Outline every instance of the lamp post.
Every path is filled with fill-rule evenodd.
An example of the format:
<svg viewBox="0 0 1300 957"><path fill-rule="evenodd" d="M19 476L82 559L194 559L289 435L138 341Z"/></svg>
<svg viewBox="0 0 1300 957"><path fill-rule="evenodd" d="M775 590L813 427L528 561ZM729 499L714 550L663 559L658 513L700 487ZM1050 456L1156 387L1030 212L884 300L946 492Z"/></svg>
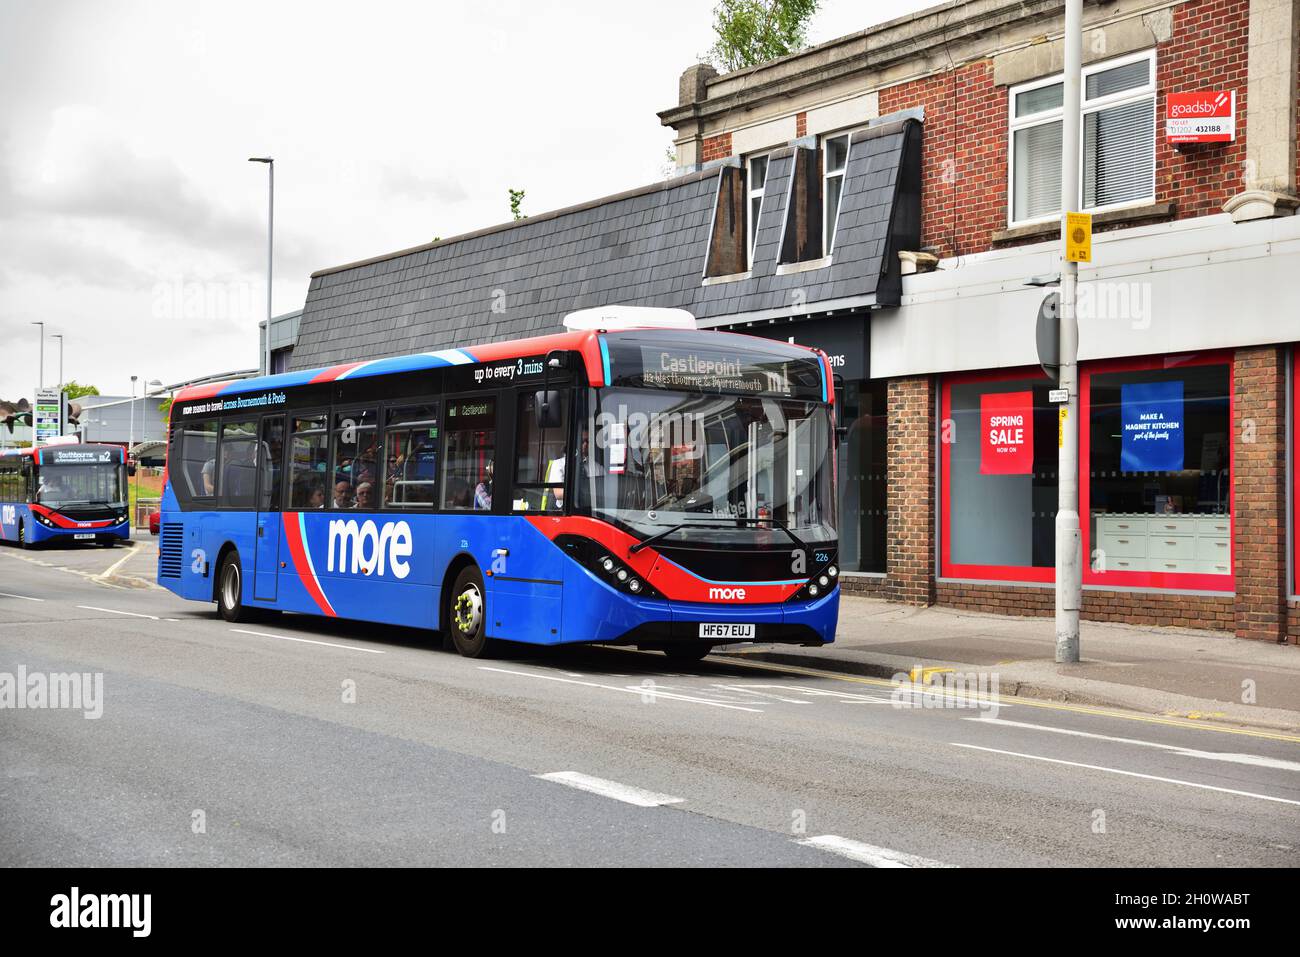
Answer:
<svg viewBox="0 0 1300 957"><path fill-rule="evenodd" d="M64 341L64 334L51 334L51 338L59 339L59 375L58 386L61 392L64 384L63 371Z"/></svg>
<svg viewBox="0 0 1300 957"><path fill-rule="evenodd" d="M1068 396L1059 424L1058 477L1058 507L1055 524L1056 547L1055 662L1076 664L1080 659L1080 615L1082 596L1082 561L1078 474L1079 436L1078 352L1079 338L1076 310L1078 264L1067 256L1067 216L1079 201L1080 158L1079 154L1082 36L1082 0L1067 0L1065 6L1061 200L1061 277L1059 329L1060 355L1060 386Z"/></svg>
<svg viewBox="0 0 1300 957"><path fill-rule="evenodd" d="M42 321L34 321L30 324L40 325L40 344L39 359L38 382L38 388L43 388L43 366L44 344L45 334L44 329L45 323Z"/></svg>
<svg viewBox="0 0 1300 957"><path fill-rule="evenodd" d="M268 233L267 256L267 300L265 341L263 351L263 373L267 375L271 374L271 338L273 262L274 190L274 159L270 157L250 157L249 162L266 164L268 169Z"/></svg>

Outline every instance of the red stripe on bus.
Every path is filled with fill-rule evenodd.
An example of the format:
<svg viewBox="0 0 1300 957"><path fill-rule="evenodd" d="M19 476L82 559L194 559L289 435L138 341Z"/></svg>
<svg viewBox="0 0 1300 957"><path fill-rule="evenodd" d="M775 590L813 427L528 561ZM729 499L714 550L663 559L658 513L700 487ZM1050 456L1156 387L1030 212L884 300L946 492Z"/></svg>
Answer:
<svg viewBox="0 0 1300 957"><path fill-rule="evenodd" d="M638 540L607 523L595 519L578 516L555 517L529 516L528 521L551 541L562 534L579 535L596 541L608 548L613 556L628 566L671 600L706 603L719 600L710 594L711 590L724 589L730 593L727 601L745 604L781 603L802 586L798 581L778 584L738 582L710 582L697 576L661 555L651 546L632 554L629 550ZM743 590L744 598L736 597L737 590Z"/></svg>
<svg viewBox="0 0 1300 957"><path fill-rule="evenodd" d="M325 616L338 617L328 600L315 576L307 556L306 545L302 537L300 525L300 516L296 513L282 513L282 522L294 569L306 590Z"/></svg>

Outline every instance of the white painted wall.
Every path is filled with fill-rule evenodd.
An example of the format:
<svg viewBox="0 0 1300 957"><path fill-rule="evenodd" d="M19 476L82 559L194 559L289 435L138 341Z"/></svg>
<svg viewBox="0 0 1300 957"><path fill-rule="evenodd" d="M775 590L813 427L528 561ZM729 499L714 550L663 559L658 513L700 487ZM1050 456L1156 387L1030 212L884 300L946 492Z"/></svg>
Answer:
<svg viewBox="0 0 1300 957"><path fill-rule="evenodd" d="M1094 263L1080 267L1080 359L1086 360L1300 341L1300 215L1236 224L1225 214L1098 234L1094 239ZM1034 329L1039 303L1049 290L1023 286L1027 277L1058 272L1058 243L1054 242L943 260L935 273L904 277L902 306L874 313L871 320L871 375L881 377L1037 365Z"/></svg>

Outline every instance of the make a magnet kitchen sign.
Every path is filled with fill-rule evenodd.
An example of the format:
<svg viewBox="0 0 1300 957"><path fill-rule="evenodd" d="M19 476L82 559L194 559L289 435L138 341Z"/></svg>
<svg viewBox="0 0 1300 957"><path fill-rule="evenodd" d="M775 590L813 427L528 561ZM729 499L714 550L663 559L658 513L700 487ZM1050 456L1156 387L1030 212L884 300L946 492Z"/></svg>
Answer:
<svg viewBox="0 0 1300 957"><path fill-rule="evenodd" d="M1121 472L1177 471L1184 468L1184 389L1182 381L1161 381L1157 382L1124 384L1121 388Z"/></svg>
<svg viewBox="0 0 1300 957"><path fill-rule="evenodd" d="M981 463L980 470L982 474L1033 474L1033 396L1031 391L1009 393L987 393L980 396L981 430Z"/></svg>

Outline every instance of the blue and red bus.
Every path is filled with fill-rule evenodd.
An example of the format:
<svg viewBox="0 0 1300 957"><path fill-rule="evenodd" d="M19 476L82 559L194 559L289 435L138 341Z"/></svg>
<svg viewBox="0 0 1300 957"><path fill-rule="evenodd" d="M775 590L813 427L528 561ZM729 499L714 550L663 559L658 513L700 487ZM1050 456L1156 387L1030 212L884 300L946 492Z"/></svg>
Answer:
<svg viewBox="0 0 1300 957"><path fill-rule="evenodd" d="M715 645L742 642L826 644L834 638L839 598L835 523L833 386L826 356L799 346L741 335L676 328L602 328L199 386L177 393L171 412L167 475L161 507L158 582L184 598L213 603L230 622L272 610L438 629L466 656L488 655L501 640L541 644L599 642L659 649L679 659L700 659Z"/></svg>
<svg viewBox="0 0 1300 957"><path fill-rule="evenodd" d="M51 541L84 542L110 546L130 537L125 452L121 446L96 444L63 444L0 452L0 539L26 548Z"/></svg>

